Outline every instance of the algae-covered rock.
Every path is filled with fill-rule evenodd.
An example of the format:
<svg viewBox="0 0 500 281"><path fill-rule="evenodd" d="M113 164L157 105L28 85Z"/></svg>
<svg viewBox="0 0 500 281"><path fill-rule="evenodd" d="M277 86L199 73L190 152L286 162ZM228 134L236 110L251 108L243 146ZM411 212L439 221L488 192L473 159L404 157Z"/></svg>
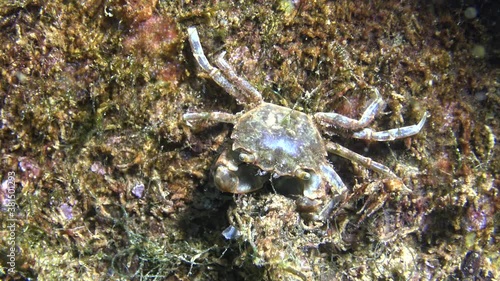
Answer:
<svg viewBox="0 0 500 281"><path fill-rule="evenodd" d="M154 1L96 0L79 3L64 1L12 1L0 3L0 119L0 277L6 280L137 280L141 279L176 280L495 280L500 277L499 236L499 113L498 35L492 31L496 5L483 0L472 17L468 5L454 1L407 2L395 1ZM382 130L416 124L425 111L430 113L426 127L415 137L388 143L367 142L330 136L332 140L391 168L409 190L379 175L332 155L328 158L349 189L348 195L323 223L306 223L295 209L294 198L275 192L270 184L255 193L234 196L217 191L208 175L215 159L226 147L232 126L201 122L190 128L182 118L185 112L204 111L238 112L242 109L219 87L200 73L186 38L188 26L196 26L209 60L225 50L228 62L263 94L263 100L307 113L333 111L357 119L369 103L368 86L376 87L388 104L383 115L374 121L373 129ZM239 235L221 235L229 226Z"/></svg>

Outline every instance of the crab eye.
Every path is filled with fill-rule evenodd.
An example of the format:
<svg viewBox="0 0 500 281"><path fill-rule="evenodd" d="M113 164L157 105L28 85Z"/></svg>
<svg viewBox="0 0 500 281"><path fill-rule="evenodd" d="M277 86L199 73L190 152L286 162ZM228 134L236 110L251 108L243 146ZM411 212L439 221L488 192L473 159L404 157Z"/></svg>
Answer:
<svg viewBox="0 0 500 281"><path fill-rule="evenodd" d="M240 161L247 163L251 163L255 162L256 158L255 155L242 152L243 153L240 153L238 157Z"/></svg>
<svg viewBox="0 0 500 281"><path fill-rule="evenodd" d="M322 184L322 179L316 174L310 174L310 176L308 180L307 181L303 181L304 183L303 191L303 195L308 198L313 199L318 198L318 191L319 191Z"/></svg>
<svg viewBox="0 0 500 281"><path fill-rule="evenodd" d="M306 181L310 180L311 178L311 174L300 168L295 171L295 176L300 179Z"/></svg>

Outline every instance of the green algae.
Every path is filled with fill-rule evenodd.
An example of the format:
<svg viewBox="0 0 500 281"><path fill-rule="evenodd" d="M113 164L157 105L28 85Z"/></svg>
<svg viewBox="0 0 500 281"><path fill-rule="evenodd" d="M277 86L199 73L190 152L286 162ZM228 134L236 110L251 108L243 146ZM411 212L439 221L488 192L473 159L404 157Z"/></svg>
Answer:
<svg viewBox="0 0 500 281"><path fill-rule="evenodd" d="M16 273L7 276L6 252L1 251L2 277L19 280L25 277L43 280L70 279L245 280L430 279L499 278L500 262L498 254L499 164L496 136L500 136L498 68L490 59L496 52L488 48L490 38L480 19L459 19L460 10L443 4L422 6L391 1L354 2L350 1L285 1L250 3L179 1L94 1L81 4L62 2L16 1L0 4L0 47L2 109L0 134L2 183L12 170L16 176ZM209 59L226 49L229 62L263 93L266 100L307 112L334 111L350 116L359 116L369 99L363 91L367 84L378 88L388 103L387 114L377 119L372 127L380 130L416 123L426 110L431 116L424 130L413 138L388 144L368 143L332 137L336 141L391 167L413 191L402 194L374 174L342 160L331 158L339 173L354 194L326 226L303 225L290 198L267 191L234 198L217 192L208 180L209 167L228 138L229 126L202 124L189 129L180 116L190 109L236 111L237 105L211 81L200 78L184 32L189 25L196 25ZM365 218L362 208L384 196L384 206ZM231 224L243 233L235 240L225 240L220 233ZM6 249L7 212L1 211L1 249ZM477 46L487 46L485 57L476 58L472 50ZM465 272L474 263L467 258L469 252L479 253L478 265ZM141 198L131 192L140 183L146 188ZM70 218L65 208L71 205Z"/></svg>

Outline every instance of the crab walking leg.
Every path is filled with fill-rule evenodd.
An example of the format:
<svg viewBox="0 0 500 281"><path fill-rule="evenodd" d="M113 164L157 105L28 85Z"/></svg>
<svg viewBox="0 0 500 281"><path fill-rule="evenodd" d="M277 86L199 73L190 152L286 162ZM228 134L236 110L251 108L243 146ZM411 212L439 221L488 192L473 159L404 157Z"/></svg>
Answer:
<svg viewBox="0 0 500 281"><path fill-rule="evenodd" d="M428 113L426 112L418 124L413 125L409 126L382 131L376 132L369 128L366 128L360 131L353 134L352 137L359 139L364 139L378 141L389 141L407 137L414 135L420 132L424 125L425 124Z"/></svg>
<svg viewBox="0 0 500 281"><path fill-rule="evenodd" d="M195 27L188 27L188 37L191 47L193 51L193 55L196 60L198 64L202 69L205 72L221 87L235 98L239 104L246 104L246 97L239 92L223 75L220 70L212 66L209 62L205 55L201 45L199 36L197 31Z"/></svg>
<svg viewBox="0 0 500 281"><path fill-rule="evenodd" d="M183 115L183 119L188 122L191 121L195 121L204 120L235 124L237 119L238 119L238 114L233 114L221 112L194 112L190 113L186 113Z"/></svg>
<svg viewBox="0 0 500 281"><path fill-rule="evenodd" d="M369 158L356 153L338 144L329 141L326 145L326 149L330 152L352 161L360 164L370 169L387 176L394 178L398 178L389 168L380 163L376 162Z"/></svg>
<svg viewBox="0 0 500 281"><path fill-rule="evenodd" d="M258 104L262 102L262 97L261 93L246 80L238 76L231 65L223 58L226 52L222 52L218 57L215 63L217 66L223 73L230 82L236 85L238 89L241 89L247 93L246 98L249 103Z"/></svg>
<svg viewBox="0 0 500 281"><path fill-rule="evenodd" d="M385 107L385 103L377 89L373 88L369 88L375 93L375 98L366 109L359 120L353 119L343 115L337 113L329 112L319 112L314 115L315 119L321 124L326 125L331 125L342 128L350 130L356 130L364 128L370 124L378 113Z"/></svg>

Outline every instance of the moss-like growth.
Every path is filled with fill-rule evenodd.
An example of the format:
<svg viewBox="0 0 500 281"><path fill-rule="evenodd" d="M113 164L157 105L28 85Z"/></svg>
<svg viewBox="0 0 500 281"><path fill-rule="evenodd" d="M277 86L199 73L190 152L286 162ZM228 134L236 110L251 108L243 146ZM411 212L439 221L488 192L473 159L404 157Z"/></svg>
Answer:
<svg viewBox="0 0 500 281"><path fill-rule="evenodd" d="M24 278L85 280L116 279L282 280L471 279L493 280L500 277L499 218L500 151L495 139L500 135L498 66L493 64L498 53L480 10L476 18L463 18L465 7L443 4L402 3L398 1L262 1L218 2L213 6L203 1L166 1L96 0L78 4L65 1L16 1L0 4L1 123L0 130L0 205L0 277L16 281ZM350 197L325 225L303 225L292 200L269 189L235 198L215 191L208 177L211 163L227 140L230 126L201 124L189 129L180 116L189 109L237 111L236 103L211 81L199 77L184 30L191 25L196 25L209 58L225 49L228 61L272 102L307 112L333 111L358 118L369 100L364 90L368 84L378 88L388 104L387 114L377 119L372 127L380 130L416 123L426 110L432 116L421 133L409 139L386 144L331 138L392 168L413 192L402 192L397 185L365 169L332 157L333 165L351 189ZM9 273L9 220L11 213L15 219L16 263L14 273ZM9 172L15 172L16 209L12 213L7 207ZM230 224L241 232L239 236L227 241L221 234ZM479 57L474 46L484 47Z"/></svg>

